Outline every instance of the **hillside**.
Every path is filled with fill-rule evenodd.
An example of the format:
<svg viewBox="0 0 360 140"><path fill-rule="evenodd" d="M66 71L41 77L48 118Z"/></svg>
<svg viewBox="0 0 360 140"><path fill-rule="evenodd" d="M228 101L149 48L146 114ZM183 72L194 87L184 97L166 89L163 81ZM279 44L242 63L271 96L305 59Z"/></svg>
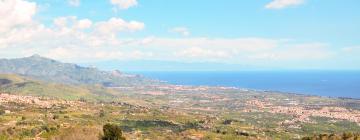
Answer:
<svg viewBox="0 0 360 140"><path fill-rule="evenodd" d="M180 139L193 140L197 139L218 140L246 140L251 139L266 140L275 139L273 140L303 139L335 138L356 139L360 128L360 111L352 106L359 107L360 100L331 98L280 93L265 91L244 90L233 88L219 87L167 85L159 86L141 86L121 88L112 88L112 92L99 88L96 93L85 87L73 87L56 84L46 84L15 75L1 75L0 81L0 139L48 139L71 140L76 139L98 140L102 132L102 126L106 123L114 124L121 128L126 139L140 139L171 140ZM35 95L74 99L85 96L100 98L106 97L111 102L85 102L74 100L67 101L49 98L44 98L36 96L21 96L23 95ZM1 94L4 90L12 91L10 94ZM97 93L103 93L104 96L97 96ZM340 133L347 134L342 136ZM334 133L338 135L330 135Z"/></svg>
<svg viewBox="0 0 360 140"><path fill-rule="evenodd" d="M115 71L102 71L95 68L86 67L82 67L75 64L66 63L62 63L58 61L42 57L38 55L34 55L32 56L23 58L11 59L0 59L0 73L11 74L16 74L24 76L33 78L38 80L54 82L65 84L98 84L109 87L118 86L123 86L155 84L159 84L159 82L155 80L148 79L139 75L135 75L125 74L117 70Z"/></svg>
<svg viewBox="0 0 360 140"><path fill-rule="evenodd" d="M49 97L61 99L74 100L84 99L87 100L106 100L110 99L113 95L112 95L110 90L104 88L91 86L72 86L63 84L47 83L30 79L12 74L0 74L0 93L7 93L21 95L30 96L28 95L34 96Z"/></svg>

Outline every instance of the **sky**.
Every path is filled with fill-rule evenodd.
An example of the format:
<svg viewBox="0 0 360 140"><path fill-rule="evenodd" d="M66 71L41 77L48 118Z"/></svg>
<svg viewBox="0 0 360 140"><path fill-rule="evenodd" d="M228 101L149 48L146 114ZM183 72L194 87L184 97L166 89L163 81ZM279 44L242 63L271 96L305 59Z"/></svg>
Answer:
<svg viewBox="0 0 360 140"><path fill-rule="evenodd" d="M179 67L197 64L199 68L203 65L208 69L215 69L226 64L227 70L252 68L277 70L282 69L336 69L343 70L352 69L360 70L360 7L360 1L356 0L339 1L335 0L220 0L95 0L0 0L0 58L16 58L29 56L36 54L65 62L95 64L111 62L125 63L135 62L140 65L154 62L152 67L174 64ZM107 65L118 65L115 63L110 63ZM146 69L146 67L136 67L140 69Z"/></svg>

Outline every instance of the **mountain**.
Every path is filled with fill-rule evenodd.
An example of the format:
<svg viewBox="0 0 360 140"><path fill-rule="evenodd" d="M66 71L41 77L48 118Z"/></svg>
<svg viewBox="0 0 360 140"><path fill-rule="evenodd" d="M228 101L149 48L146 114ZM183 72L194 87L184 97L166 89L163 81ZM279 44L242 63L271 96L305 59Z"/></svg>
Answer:
<svg viewBox="0 0 360 140"><path fill-rule="evenodd" d="M80 86L76 86L61 84L52 83L33 80L29 78L12 74L0 74L0 93L5 93L12 94L29 96L29 95L33 96L50 97L59 99L76 100L82 99L89 100L111 100L115 93L110 89L104 88L100 86L88 86L84 85Z"/></svg>
<svg viewBox="0 0 360 140"><path fill-rule="evenodd" d="M89 67L84 67L74 64L68 63L64 63L54 60L42 57L38 55L34 55L32 56L23 58L11 59L0 59L0 73L9 74L16 74L28 77L39 80L59 83L66 84L97 84L109 87L118 86L128 86L150 84L160 84L160 82L155 80L149 79L139 75L132 75L123 73L117 70L113 71L102 71L95 68Z"/></svg>
<svg viewBox="0 0 360 140"><path fill-rule="evenodd" d="M265 69L265 67L261 67L252 65L238 64L232 64L212 62L187 62L171 61L149 60L107 60L109 61L104 61L90 62L81 64L81 65L88 66L95 66L99 68L108 70L119 69L121 68L121 70L126 71L134 72L135 71L233 71L250 70L254 70Z"/></svg>

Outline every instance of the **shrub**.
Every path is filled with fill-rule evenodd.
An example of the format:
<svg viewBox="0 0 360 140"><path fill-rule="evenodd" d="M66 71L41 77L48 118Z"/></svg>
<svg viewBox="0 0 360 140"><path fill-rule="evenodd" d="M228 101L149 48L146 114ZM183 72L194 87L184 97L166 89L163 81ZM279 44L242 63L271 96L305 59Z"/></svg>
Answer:
<svg viewBox="0 0 360 140"><path fill-rule="evenodd" d="M40 127L42 128L40 129L47 131L45 132L50 132L50 128L46 125L44 125Z"/></svg>
<svg viewBox="0 0 360 140"><path fill-rule="evenodd" d="M38 128L32 128L31 131L32 135L36 135L36 134L40 133L41 130Z"/></svg>
<svg viewBox="0 0 360 140"><path fill-rule="evenodd" d="M5 113L5 111L1 109L0 110L0 115L6 114Z"/></svg>
<svg viewBox="0 0 360 140"><path fill-rule="evenodd" d="M9 135L13 135L15 132L15 127L10 128L12 127L8 128L7 127L6 131Z"/></svg>
<svg viewBox="0 0 360 140"><path fill-rule="evenodd" d="M58 129L55 127L50 127L50 131L56 131Z"/></svg>
<svg viewBox="0 0 360 140"><path fill-rule="evenodd" d="M308 137L305 137L301 139L304 140L324 140L322 139L326 140L328 139L331 140L360 140L360 134L357 134L349 132L346 132L342 134L324 134L316 135Z"/></svg>
<svg viewBox="0 0 360 140"><path fill-rule="evenodd" d="M200 122L189 122L185 123L186 128L195 129L201 128L200 124L198 123Z"/></svg>
<svg viewBox="0 0 360 140"><path fill-rule="evenodd" d="M53 120L59 119L59 115L54 115L53 118Z"/></svg>
<svg viewBox="0 0 360 140"><path fill-rule="evenodd" d="M105 111L104 110L100 110L99 117L105 117Z"/></svg>
<svg viewBox="0 0 360 140"><path fill-rule="evenodd" d="M101 139L104 140L125 140L125 139L122 135L122 131L120 127L116 125L111 124L107 124L103 126L103 132L104 134Z"/></svg>
<svg viewBox="0 0 360 140"><path fill-rule="evenodd" d="M21 137L28 137L32 136L32 134L30 130L26 129L24 130L22 130L22 132L20 134Z"/></svg>
<svg viewBox="0 0 360 140"><path fill-rule="evenodd" d="M226 119L227 120L224 120L223 124L226 125L230 125L234 122L236 122L234 120L230 120Z"/></svg>

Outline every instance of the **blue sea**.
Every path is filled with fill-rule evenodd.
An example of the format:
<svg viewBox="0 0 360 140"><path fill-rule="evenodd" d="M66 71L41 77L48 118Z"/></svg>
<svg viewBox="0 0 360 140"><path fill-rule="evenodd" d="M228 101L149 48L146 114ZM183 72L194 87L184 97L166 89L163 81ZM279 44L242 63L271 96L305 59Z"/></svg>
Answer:
<svg viewBox="0 0 360 140"><path fill-rule="evenodd" d="M167 72L159 71L157 72L132 72L134 73L141 74L148 77L166 81L172 84L187 85L197 85L220 86L226 86L243 88L261 90L277 91L284 92L323 96L336 97L360 98L360 71L250 71L228 72L201 72L197 71L195 72Z"/></svg>

